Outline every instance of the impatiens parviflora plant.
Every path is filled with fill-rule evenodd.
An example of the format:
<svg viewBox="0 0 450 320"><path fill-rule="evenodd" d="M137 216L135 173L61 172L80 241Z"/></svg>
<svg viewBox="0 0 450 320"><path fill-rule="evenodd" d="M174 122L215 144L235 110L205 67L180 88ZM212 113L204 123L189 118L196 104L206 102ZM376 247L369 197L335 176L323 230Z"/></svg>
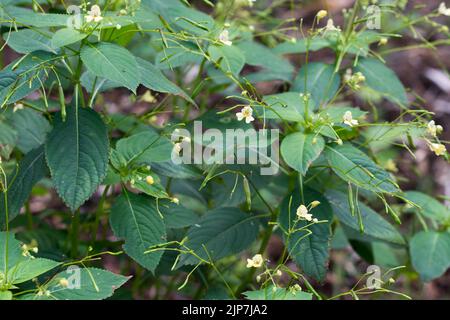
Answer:
<svg viewBox="0 0 450 320"><path fill-rule="evenodd" d="M5 1L0 4L0 20L4 45L21 56L0 71L0 154L1 158L0 237L0 297L4 299L102 299L111 296L116 288L141 298L150 282L160 298L170 298L172 289L192 298L302 299L330 299L348 295L354 298L376 292L393 293L391 272L416 271L425 282L441 276L450 265L449 209L433 197L417 191L402 191L397 183L406 177L395 176L397 154L404 148L413 158L416 146L424 141L432 152L448 161L446 142L439 139L444 128L435 122L431 113L418 107L394 72L382 60L398 48L390 46L397 38L418 27L427 27L448 36L448 28L434 20L448 13L444 4L417 19L403 14L401 3L380 7L385 21L401 19L405 28L387 25L381 30L368 30L365 8L369 1L356 1L354 7L344 12L345 23L339 26L327 11L319 10L309 30L302 21L279 20L272 15L277 7L265 6L263 1L217 1L206 14L179 0L135 0L89 3L82 1L76 7L25 1ZM194 120L224 133L227 129L272 128L281 131L280 170L276 176L259 176L259 165L232 165L221 163L173 164L171 155L184 153L183 145L200 143L193 138L180 136L175 142L168 139L177 130L192 130ZM358 254L362 244L376 256L381 252L403 252L395 262L401 269L386 265L389 277L380 279L381 288L371 289L364 285L332 297L311 284L325 279L331 252L339 234ZM141 112L116 113L107 100L109 92L119 92L146 108ZM269 239L276 236L283 238L284 248L278 261L267 259ZM57 195L66 206L53 204L31 211L32 198L45 194L53 199ZM103 254L117 258L122 276L99 268ZM398 107L398 117L389 123L383 119L382 101ZM334 52L334 61L311 62L311 57L322 48ZM278 83L271 94L263 95L257 88L269 80ZM80 290L73 293L74 273L70 266L78 266ZM414 228L397 228L408 214L414 221ZM446 45L448 41L425 42L427 46ZM294 66L286 55L292 55L300 66ZM370 275L363 272L359 285Z"/></svg>

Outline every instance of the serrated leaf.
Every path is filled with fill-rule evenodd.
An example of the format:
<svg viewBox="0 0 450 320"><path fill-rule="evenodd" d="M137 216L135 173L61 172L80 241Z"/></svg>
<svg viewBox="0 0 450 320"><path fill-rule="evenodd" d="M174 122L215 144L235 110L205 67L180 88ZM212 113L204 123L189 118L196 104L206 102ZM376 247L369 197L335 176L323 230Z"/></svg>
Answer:
<svg viewBox="0 0 450 320"><path fill-rule="evenodd" d="M47 133L52 129L47 119L42 116L42 114L31 109L24 109L22 110L18 110L13 113L10 118L13 126L17 130L18 134L17 148L24 153L27 153L32 150L44 144L46 137Z"/></svg>
<svg viewBox="0 0 450 320"><path fill-rule="evenodd" d="M248 247L256 239L258 232L257 216L246 214L237 208L225 207L211 211L204 215L198 223L190 228L187 235L188 240L185 245L196 253L201 259L209 260L209 255L214 261L229 255L238 253ZM189 255L184 255L180 260L180 264L195 264L199 261L195 256ZM205 253L205 247L208 253Z"/></svg>
<svg viewBox="0 0 450 320"><path fill-rule="evenodd" d="M308 205L313 201L319 201L320 205L310 211L314 218L321 220L327 220L328 222L313 225L308 228L312 233L309 236L305 230L299 230L293 233L288 237L284 237L289 250L289 254L308 276L315 278L317 280L322 281L326 274L328 264L331 233L332 210L328 201L319 193L311 189L304 189L303 193L304 197L304 204L300 198L300 193L297 188L291 195L284 199L282 204L279 218L279 222L283 229L287 231L290 229L295 230L305 226L309 223L305 221L300 221L296 222L296 210L301 204ZM292 201L290 209L289 203L292 196Z"/></svg>
<svg viewBox="0 0 450 320"><path fill-rule="evenodd" d="M235 46L228 46L224 45L220 46L215 45L211 45L208 50L210 56L213 61L220 65L223 71L227 72L231 72L233 75L238 76L244 66L245 62L245 57L243 53Z"/></svg>
<svg viewBox="0 0 450 320"><path fill-rule="evenodd" d="M343 145L333 146L326 146L324 153L332 170L342 179L364 189L375 192L385 192L389 193L398 192L399 188L388 173L377 165L364 153L349 143L344 143Z"/></svg>
<svg viewBox="0 0 450 320"><path fill-rule="evenodd" d="M52 180L57 191L61 198L69 207L73 211L79 208L94 192L100 184L106 175L109 155L109 143L107 129L99 115L92 109L81 108L71 104L67 111L67 117L65 121L62 120L60 115L58 114L55 120L53 129L48 136L45 148L46 159L52 175Z"/></svg>
<svg viewBox="0 0 450 320"><path fill-rule="evenodd" d="M301 68L292 85L291 91L293 91L305 94L310 93L313 100L318 106L325 104L333 98L339 89L340 81L340 75L334 72L334 66L332 65L319 62L312 62L314 63L309 63Z"/></svg>
<svg viewBox="0 0 450 320"><path fill-rule="evenodd" d="M365 76L366 80L365 84L372 89L381 93L389 100L406 107L408 104L408 100L404 86L393 71L380 61L372 58L368 58L364 59L360 59L355 70L361 72Z"/></svg>
<svg viewBox="0 0 450 320"><path fill-rule="evenodd" d="M377 239L399 245L403 245L405 242L401 234L388 222L373 210L364 204L359 202L359 206L364 227L364 234L373 239ZM358 221L358 218L355 214L353 217L348 201L348 196L340 191L332 190L326 191L326 196L332 206L333 212L343 224L347 226L356 232L360 232Z"/></svg>
<svg viewBox="0 0 450 320"><path fill-rule="evenodd" d="M439 222L443 222L447 221L450 217L450 211L448 208L432 197L420 192L416 191L407 191L404 195L406 199L410 200L420 207L419 211L425 216L429 218L433 219ZM413 208L414 210L417 208Z"/></svg>
<svg viewBox="0 0 450 320"><path fill-rule="evenodd" d="M140 76L141 83L146 87L159 92L169 93L180 96L196 106L196 104L187 93L168 79L165 75L152 64L140 58L136 58L138 65Z"/></svg>
<svg viewBox="0 0 450 320"><path fill-rule="evenodd" d="M244 41L236 44L237 47L244 53L245 59L247 64L255 66L259 66L263 67L268 70L274 71L285 74L290 78L292 73L294 70L293 66L286 60L276 54L269 48L253 41Z"/></svg>
<svg viewBox="0 0 450 320"><path fill-rule="evenodd" d="M147 173L137 172L129 177L133 182L132 187L146 194L156 198L170 198L166 191L159 178L156 174L152 173ZM147 181L147 177L151 176L154 182L150 185Z"/></svg>
<svg viewBox="0 0 450 320"><path fill-rule="evenodd" d="M179 204L178 205L171 202L166 204L160 204L159 208L164 217L164 221L167 228L175 229L178 228L183 228L191 226L195 224L199 221L199 215L193 211Z"/></svg>
<svg viewBox="0 0 450 320"><path fill-rule="evenodd" d="M135 93L140 81L139 76L139 69L135 57L126 49L115 44L102 42L95 45L89 45L84 47L81 51L81 58L87 69L95 75L112 81L117 82L126 87Z"/></svg>
<svg viewBox="0 0 450 320"><path fill-rule="evenodd" d="M66 26L68 19L72 16L64 14L43 13L39 13L29 9L13 6L3 7L5 14L5 18L14 19L18 25L23 25L35 27L51 27Z"/></svg>
<svg viewBox="0 0 450 320"><path fill-rule="evenodd" d="M274 119L299 122L304 121L304 115L307 107L305 103L298 93L290 92L286 92L284 93L265 96L264 95L263 100L268 107L258 106L255 107L259 117L269 119ZM308 104L308 109L312 112L313 103Z"/></svg>
<svg viewBox="0 0 450 320"><path fill-rule="evenodd" d="M121 195L116 200L111 210L110 219L111 228L116 236L125 240L124 249L127 254L145 268L153 272L157 267L163 252L161 251L145 254L144 252L150 249L150 247L161 244L166 242L166 234L163 220L159 214L154 199L144 195L139 195L123 190Z"/></svg>
<svg viewBox="0 0 450 320"><path fill-rule="evenodd" d="M52 48L58 48L66 46L80 41L88 36L88 34L82 33L78 31L73 28L64 28L60 29L54 33L51 39L51 44Z"/></svg>
<svg viewBox="0 0 450 320"><path fill-rule="evenodd" d="M410 241L410 252L412 264L415 269L424 281L430 281L441 276L450 266L450 234L446 232L427 231L423 231L416 234Z"/></svg>
<svg viewBox="0 0 450 320"><path fill-rule="evenodd" d="M289 289L285 288L274 287L273 285L269 285L269 286L263 289L253 291L249 291L242 293L246 298L250 300L312 300L312 294L307 292L299 291L290 291Z"/></svg>
<svg viewBox="0 0 450 320"><path fill-rule="evenodd" d="M305 134L301 132L298 132L287 135L283 140L280 149L283 158L290 167L296 170L304 176L312 162L319 157L325 145L324 139L320 135L312 134Z"/></svg>
<svg viewBox="0 0 450 320"><path fill-rule="evenodd" d="M18 172L13 172L8 178L9 184L7 197L9 221L12 221L19 213L21 208L29 196L34 185L45 176L48 170L45 162L44 147L42 146L27 153L23 159L19 163L18 168ZM5 218L5 209L4 194L0 192L0 227L3 228L6 223Z"/></svg>
<svg viewBox="0 0 450 320"><path fill-rule="evenodd" d="M8 272L8 282L12 284L19 284L28 281L53 269L62 264L52 260L41 258L36 258L34 259L29 259L20 262L12 267Z"/></svg>
<svg viewBox="0 0 450 320"><path fill-rule="evenodd" d="M8 38L8 34L3 35L4 39L8 39L7 44L14 50L19 53L24 53L22 54L30 53L36 51L45 51L53 53L56 53L56 50L52 47L50 35L44 30L40 30L40 32L30 29L22 29L15 32L10 33Z"/></svg>
<svg viewBox="0 0 450 320"><path fill-rule="evenodd" d="M94 268L83 268L81 269L70 269L57 274L48 284L45 289L49 291L49 294L37 295L37 294L26 297L31 300L98 300L105 299L112 296L115 290L119 288L131 278L120 275L105 270ZM69 280L69 286L65 287L62 287L59 282L63 278ZM75 277L79 277L79 282L73 278ZM78 282L80 286L76 286ZM72 279L74 279L72 285Z"/></svg>
<svg viewBox="0 0 450 320"><path fill-rule="evenodd" d="M116 150L125 161L126 165L135 164L149 164L153 162L162 162L170 160L173 147L172 143L167 138L163 137L156 133L151 131L145 131L117 141Z"/></svg>

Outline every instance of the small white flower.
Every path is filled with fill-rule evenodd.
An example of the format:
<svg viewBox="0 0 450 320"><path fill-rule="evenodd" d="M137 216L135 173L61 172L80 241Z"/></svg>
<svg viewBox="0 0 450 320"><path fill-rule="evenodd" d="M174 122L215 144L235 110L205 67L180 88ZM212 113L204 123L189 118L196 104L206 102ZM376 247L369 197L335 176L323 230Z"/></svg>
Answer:
<svg viewBox="0 0 450 320"><path fill-rule="evenodd" d="M351 111L346 111L343 117L343 123L351 127L355 126L353 125L358 125L358 120L354 119L353 119Z"/></svg>
<svg viewBox="0 0 450 320"><path fill-rule="evenodd" d="M444 155L446 152L446 148L443 144L435 143L430 143L430 145L429 146L431 151L432 151L438 156Z"/></svg>
<svg viewBox="0 0 450 320"><path fill-rule="evenodd" d="M255 120L253 116L252 117L253 112L252 108L249 106L244 106L246 107L242 108L241 112L240 112L236 114L238 121L240 121L244 119L245 117L245 122L248 123L249 123Z"/></svg>
<svg viewBox="0 0 450 320"><path fill-rule="evenodd" d="M182 148L180 143L175 143L173 148L173 152L177 154L179 154L180 153Z"/></svg>
<svg viewBox="0 0 450 320"><path fill-rule="evenodd" d="M381 46L386 45L388 42L388 38L384 37L380 38L378 45Z"/></svg>
<svg viewBox="0 0 450 320"><path fill-rule="evenodd" d="M175 197L174 197L170 200L177 205L179 204L179 199Z"/></svg>
<svg viewBox="0 0 450 320"><path fill-rule="evenodd" d="M263 263L263 258L261 254L257 254L253 256L252 259L247 259L247 268L253 268L251 267L257 268L261 267Z"/></svg>
<svg viewBox="0 0 450 320"><path fill-rule="evenodd" d="M314 223L318 223L319 220L317 218L313 218L312 222Z"/></svg>
<svg viewBox="0 0 450 320"><path fill-rule="evenodd" d="M342 139L339 138L339 140L338 138L335 142L339 145L343 145L343 143Z"/></svg>
<svg viewBox="0 0 450 320"><path fill-rule="evenodd" d="M440 4L438 10L439 14L447 16L450 16L450 8L447 8L445 3L443 2L441 3Z"/></svg>
<svg viewBox="0 0 450 320"><path fill-rule="evenodd" d="M327 24L325 28L325 31L341 31L340 27L336 27L334 24L334 21L332 19L328 19Z"/></svg>
<svg viewBox="0 0 450 320"><path fill-rule="evenodd" d="M428 133L434 137L435 137L443 131L443 127L440 125L436 125L434 120L432 120L428 123L427 128Z"/></svg>
<svg viewBox="0 0 450 320"><path fill-rule="evenodd" d="M85 18L88 23L93 21L95 22L99 22L104 19L103 18L101 15L101 10L99 6L97 5L93 5L92 7L91 5L91 10L87 12L88 14Z"/></svg>
<svg viewBox="0 0 450 320"><path fill-rule="evenodd" d="M309 214L308 210L305 205L300 205L297 210L296 213L297 217L302 220L311 221L313 220L312 214Z"/></svg>
<svg viewBox="0 0 450 320"><path fill-rule="evenodd" d="M282 275L282 271L281 270L277 270L275 275L279 277L283 276Z"/></svg>
<svg viewBox="0 0 450 320"><path fill-rule="evenodd" d="M232 45L232 41L229 40L229 31L226 29L225 29L220 33L219 37L219 41L223 43L225 45L230 46Z"/></svg>
<svg viewBox="0 0 450 320"><path fill-rule="evenodd" d="M119 24L116 24L116 29L119 30L123 27Z"/></svg>
<svg viewBox="0 0 450 320"><path fill-rule="evenodd" d="M24 105L21 103L15 103L14 105L13 112L17 112L16 111L24 109Z"/></svg>

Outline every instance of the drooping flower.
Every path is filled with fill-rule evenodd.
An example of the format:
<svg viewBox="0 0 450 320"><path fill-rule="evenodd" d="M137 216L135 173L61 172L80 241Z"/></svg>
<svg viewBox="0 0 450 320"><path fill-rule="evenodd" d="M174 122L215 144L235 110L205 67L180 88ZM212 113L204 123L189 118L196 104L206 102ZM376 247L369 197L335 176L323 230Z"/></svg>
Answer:
<svg viewBox="0 0 450 320"><path fill-rule="evenodd" d="M438 156L444 155L446 152L446 148L443 144L435 143L430 143L430 145L429 146L431 151L432 151Z"/></svg>
<svg viewBox="0 0 450 320"><path fill-rule="evenodd" d="M225 29L220 33L219 37L219 41L223 43L225 45L230 46L232 45L232 41L230 41L229 36L229 31L226 29Z"/></svg>
<svg viewBox="0 0 450 320"><path fill-rule="evenodd" d="M312 221L313 219L312 214L310 214L306 206L302 204L297 209L296 214L299 219L308 221Z"/></svg>
<svg viewBox="0 0 450 320"><path fill-rule="evenodd" d="M443 2L441 3L440 4L438 9L438 13L442 15L449 16L450 16L450 8L447 8L445 3Z"/></svg>
<svg viewBox="0 0 450 320"><path fill-rule="evenodd" d="M312 207L310 208L314 208L321 204L320 201L314 200L316 201L311 202L310 206Z"/></svg>
<svg viewBox="0 0 450 320"><path fill-rule="evenodd" d="M325 10L322 10L318 11L318 12L316 16L317 16L317 20L319 23L321 19L325 18L328 14L329 13Z"/></svg>
<svg viewBox="0 0 450 320"><path fill-rule="evenodd" d="M346 111L343 117L343 123L351 127L355 126L353 125L358 125L358 120L354 119L353 119L351 111Z"/></svg>
<svg viewBox="0 0 450 320"><path fill-rule="evenodd" d="M88 14L85 18L88 23L93 21L95 22L99 22L104 19L103 18L101 15L101 10L99 6L97 5L93 5L92 7L91 5L91 10L87 12Z"/></svg>
<svg viewBox="0 0 450 320"><path fill-rule="evenodd" d="M244 119L245 117L245 122L248 123L249 123L255 120L253 116L252 117L253 111L253 110L250 106L246 106L240 110L242 111L236 114L238 121L240 121Z"/></svg>
<svg viewBox="0 0 450 320"><path fill-rule="evenodd" d="M255 254L251 259L247 259L247 268L253 268L251 267L257 268L261 267L263 263L263 258L261 254Z"/></svg>

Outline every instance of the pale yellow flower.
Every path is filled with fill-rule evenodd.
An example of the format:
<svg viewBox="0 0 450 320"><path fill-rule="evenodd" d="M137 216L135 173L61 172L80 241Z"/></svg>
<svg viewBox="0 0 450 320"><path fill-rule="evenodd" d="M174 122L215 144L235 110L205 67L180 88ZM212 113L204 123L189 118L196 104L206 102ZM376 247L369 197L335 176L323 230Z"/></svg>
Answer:
<svg viewBox="0 0 450 320"><path fill-rule="evenodd" d="M99 22L104 19L103 18L101 15L101 10L99 6L97 5L93 5L92 7L91 5L91 10L87 12L88 14L85 18L88 23L93 21L95 22Z"/></svg>
<svg viewBox="0 0 450 320"><path fill-rule="evenodd" d="M339 145L343 145L343 143L342 139L337 139L335 142Z"/></svg>
<svg viewBox="0 0 450 320"><path fill-rule="evenodd" d="M339 31L337 32L341 31L340 27L336 27L334 24L334 21L332 19L328 19L327 24L325 28L325 31Z"/></svg>
<svg viewBox="0 0 450 320"><path fill-rule="evenodd" d="M318 12L316 16L317 16L317 20L319 23L321 19L325 18L328 14L329 13L325 10L322 10L318 11Z"/></svg>
<svg viewBox="0 0 450 320"><path fill-rule="evenodd" d="M355 126L353 125L358 125L358 120L354 119L353 119L351 111L346 111L343 117L343 123L351 127Z"/></svg>
<svg viewBox="0 0 450 320"><path fill-rule="evenodd" d="M308 221L312 221L313 218L311 213L310 215L309 212L306 206L304 205L300 205L297 209L296 214L299 219Z"/></svg>
<svg viewBox="0 0 450 320"><path fill-rule="evenodd" d="M316 201L311 202L310 206L312 207L310 208L314 208L321 204L320 201L314 200Z"/></svg>
<svg viewBox="0 0 450 320"><path fill-rule="evenodd" d="M61 278L59 281L59 285L64 288L67 288L69 284L68 280L65 278Z"/></svg>
<svg viewBox="0 0 450 320"><path fill-rule="evenodd" d="M252 108L249 106L245 106L247 107L242 108L241 112L240 112L236 114L238 121L242 121L244 118L246 123L249 123L255 120L253 116L252 117L253 112Z"/></svg>
<svg viewBox="0 0 450 320"><path fill-rule="evenodd" d="M262 256L261 254L257 254L253 256L252 259L247 259L247 268L253 268L251 267L257 268L261 267L264 261Z"/></svg>
<svg viewBox="0 0 450 320"><path fill-rule="evenodd" d="M380 39L378 45L381 46L386 45L388 42L388 38L383 37L381 38Z"/></svg>
<svg viewBox="0 0 450 320"><path fill-rule="evenodd" d="M154 178L150 175L146 177L146 182L150 185L154 184Z"/></svg>
<svg viewBox="0 0 450 320"><path fill-rule="evenodd" d="M232 45L232 41L230 41L229 36L229 31L226 29L225 29L220 33L219 37L219 41L223 43L225 45L230 46Z"/></svg>
<svg viewBox="0 0 450 320"><path fill-rule="evenodd" d="M431 151L432 151L438 156L444 155L446 152L446 148L443 144L435 143L430 143L430 145L429 146Z"/></svg>
<svg viewBox="0 0 450 320"><path fill-rule="evenodd" d="M178 205L179 203L179 199L175 197L174 196L171 200L172 202Z"/></svg>
<svg viewBox="0 0 450 320"><path fill-rule="evenodd" d="M443 127L440 125L436 125L434 120L431 120L427 125L427 129L428 133L434 137L435 137L440 133L443 131Z"/></svg>

